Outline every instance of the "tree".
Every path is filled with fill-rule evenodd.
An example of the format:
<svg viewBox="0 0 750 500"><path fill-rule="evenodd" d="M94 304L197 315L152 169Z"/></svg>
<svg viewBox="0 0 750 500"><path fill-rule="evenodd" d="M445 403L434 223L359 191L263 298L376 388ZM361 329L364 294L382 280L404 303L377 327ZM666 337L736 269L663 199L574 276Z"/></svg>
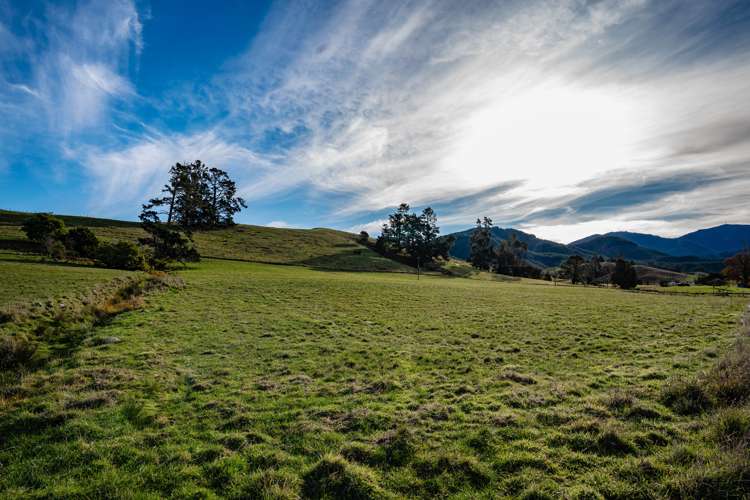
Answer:
<svg viewBox="0 0 750 500"><path fill-rule="evenodd" d="M165 269L169 262L177 261L182 263L183 265L187 262L196 262L200 260L200 255L195 248L190 235L178 230L173 227L162 224L146 224L142 227L149 233L149 237L140 239L141 243L151 248L151 253L149 257L149 264L156 269Z"/></svg>
<svg viewBox="0 0 750 500"><path fill-rule="evenodd" d="M97 259L104 266L109 268L129 270L141 270L145 269L145 260L143 254L138 246L133 243L121 241L116 243L103 243L98 246Z"/></svg>
<svg viewBox="0 0 750 500"><path fill-rule="evenodd" d="M211 168L204 174L205 178L207 193L207 204L205 220L209 225L216 226L228 226L234 224L233 216L247 206L244 200L236 195L237 190L235 182L231 180L225 171L215 168Z"/></svg>
<svg viewBox="0 0 750 500"><path fill-rule="evenodd" d="M740 287L750 287L750 248L747 248L731 257L725 260L726 267L723 272L728 278L736 281Z"/></svg>
<svg viewBox="0 0 750 500"><path fill-rule="evenodd" d="M489 270L493 260L493 248L491 238L491 230L493 225L492 220L487 216L482 219L477 219L475 229L472 233L470 240L470 253L469 260L473 266L479 269Z"/></svg>
<svg viewBox="0 0 750 500"><path fill-rule="evenodd" d="M569 278L572 284L575 284L581 281L583 268L585 262L584 258L578 255L571 255L566 261L561 264L561 269L565 275L565 276Z"/></svg>
<svg viewBox="0 0 750 500"><path fill-rule="evenodd" d="M583 275L583 281L587 284L593 284L603 275L602 266L603 259L600 257L595 255L585 264L582 275Z"/></svg>
<svg viewBox="0 0 750 500"><path fill-rule="evenodd" d="M361 230L357 238L357 242L361 244L362 245L368 245L370 241L370 236L368 232L363 230L362 232Z"/></svg>
<svg viewBox="0 0 750 500"><path fill-rule="evenodd" d="M384 253L399 254L404 254L418 263L425 263L430 262L436 258L448 254L452 240L440 240L439 235L439 229L435 212L429 207L425 208L420 215L411 212L408 204L402 203L394 213L389 216L389 221L382 226L381 233L376 243L376 249Z"/></svg>
<svg viewBox="0 0 750 500"><path fill-rule="evenodd" d="M528 248L528 244L518 239L516 233L511 233L511 237L507 240L503 240L494 251L495 257L495 269L497 273L511 275L527 275L531 273L535 275L540 275L540 270L533 268L536 271L531 271L532 267L527 265L525 259Z"/></svg>
<svg viewBox="0 0 750 500"><path fill-rule="evenodd" d="M638 283L637 273L633 264L621 258L618 258L615 263L615 267L611 277L611 282L623 289L632 289L636 287Z"/></svg>
<svg viewBox="0 0 750 500"><path fill-rule="evenodd" d="M22 229L26 234L29 240L44 244L50 239L59 239L65 234L65 225L63 221L47 213L38 213L25 220L22 225Z"/></svg>
<svg viewBox="0 0 750 500"><path fill-rule="evenodd" d="M80 257L94 259L96 256L99 244L98 239L90 229L85 227L77 227L68 231L64 238L65 248Z"/></svg>
<svg viewBox="0 0 750 500"><path fill-rule="evenodd" d="M209 168L199 160L188 164L177 163L169 170L169 181L162 190L163 196L150 199L143 207L141 218L156 222L161 222L161 216L166 216L166 225L175 224L184 228L215 227L234 225L234 215L247 205L241 197L237 197L237 188L235 182L231 180L226 172L217 168Z"/></svg>

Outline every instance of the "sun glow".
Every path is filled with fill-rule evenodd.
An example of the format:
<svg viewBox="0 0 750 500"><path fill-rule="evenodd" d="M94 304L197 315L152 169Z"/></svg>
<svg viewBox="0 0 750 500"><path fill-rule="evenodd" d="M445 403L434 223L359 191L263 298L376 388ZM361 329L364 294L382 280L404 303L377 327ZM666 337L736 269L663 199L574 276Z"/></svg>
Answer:
<svg viewBox="0 0 750 500"><path fill-rule="evenodd" d="M532 189L538 195L555 195L569 192L574 185L602 172L624 166L631 157L636 128L633 107L626 100L600 90L580 89L562 85L544 85L514 96L503 96L469 118L463 126L452 155L447 158L445 166L467 182L473 178L498 182L516 179L527 180L522 189L527 192Z"/></svg>

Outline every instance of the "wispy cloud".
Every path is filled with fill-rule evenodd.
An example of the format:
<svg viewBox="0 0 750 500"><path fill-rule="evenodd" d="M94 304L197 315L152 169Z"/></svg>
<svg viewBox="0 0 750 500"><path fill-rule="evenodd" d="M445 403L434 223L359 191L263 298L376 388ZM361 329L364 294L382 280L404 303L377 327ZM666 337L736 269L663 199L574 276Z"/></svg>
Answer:
<svg viewBox="0 0 750 500"><path fill-rule="evenodd" d="M33 77L13 80L4 72L3 96L24 96L23 111L43 109L53 130L65 137L107 122L114 138L75 142L63 139L66 151L84 166L98 205L112 207L142 199L160 186L166 167L178 160L202 159L231 169L240 182L242 196L271 207L282 194L301 193L325 203L326 218L342 227L373 229L387 209L401 202L438 207L442 225L467 226L478 216L488 215L502 225L515 225L563 240L577 238L593 228L647 229L667 233L720 222L748 222L746 169L750 162L750 10L744 1L549 0L385 2L366 0L276 2L246 53L227 61L222 71L200 82L180 81L160 96L141 96L132 76L140 53L149 47L142 39L142 17L131 2L85 3L75 9L51 8L46 12L47 35L28 40L0 26L0 40L8 40L7 50L32 54ZM127 105L139 101L157 113L200 125L174 130L163 122L117 128L122 120L139 121Z"/></svg>
<svg viewBox="0 0 750 500"><path fill-rule="evenodd" d="M278 169L269 169L247 188L267 195L302 184L314 191L351 194L349 203L331 208L342 215L364 213L405 202L444 205L444 221L464 224L485 213L500 221L529 224L540 209L557 210L557 225L582 217L597 217L595 208L631 213L637 207L655 221L675 215L670 207L646 210L652 201L700 193L702 173L728 161L750 161L746 129L750 123L750 112L742 103L750 90L747 35L715 30L732 2L703 2L683 8L675 2L620 1L584 2L483 2L470 9L451 2L432 2L411 6L366 2L343 2L324 13L301 4L279 4L247 56L231 66L231 76L217 78L217 86L233 111L225 126L232 130L245 126L258 135L270 129L296 130L295 143L284 151ZM665 175L679 168L681 178L669 184L638 185L637 179L650 171ZM705 196L705 212L737 220L717 198ZM593 202L595 185L610 184L609 205ZM489 186L513 182L516 188L486 195ZM617 191L623 179L636 179L632 191ZM723 183L725 194L737 193L744 185ZM686 225L708 222L688 219ZM466 203L474 196L483 203Z"/></svg>

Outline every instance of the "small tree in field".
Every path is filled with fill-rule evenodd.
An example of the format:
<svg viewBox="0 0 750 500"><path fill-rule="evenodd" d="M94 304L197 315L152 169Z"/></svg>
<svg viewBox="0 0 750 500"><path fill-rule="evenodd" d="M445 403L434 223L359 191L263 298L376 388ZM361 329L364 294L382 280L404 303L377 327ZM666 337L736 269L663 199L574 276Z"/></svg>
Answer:
<svg viewBox="0 0 750 500"><path fill-rule="evenodd" d="M623 289L632 289L636 287L638 283L637 274L635 268L631 262L626 261L622 258L618 258L615 264L614 270L611 276L611 282Z"/></svg>
<svg viewBox="0 0 750 500"><path fill-rule="evenodd" d="M38 213L25 220L22 225L22 230L27 234L28 239L40 243L44 243L51 239L60 239L65 232L65 225L63 221L47 213Z"/></svg>
<svg viewBox="0 0 750 500"><path fill-rule="evenodd" d="M750 287L750 249L746 249L731 257L725 260L726 267L723 272L728 278L736 281L740 287Z"/></svg>
<svg viewBox="0 0 750 500"><path fill-rule="evenodd" d="M89 229L85 227L77 227L70 230L65 234L64 241L66 249L70 251L79 257L87 258L91 259L96 258L99 242L93 232Z"/></svg>
<svg viewBox="0 0 750 500"><path fill-rule="evenodd" d="M569 278L572 284L575 284L581 281L585 262L584 258L578 255L574 255L569 257L566 261L561 264L561 269L565 275Z"/></svg>

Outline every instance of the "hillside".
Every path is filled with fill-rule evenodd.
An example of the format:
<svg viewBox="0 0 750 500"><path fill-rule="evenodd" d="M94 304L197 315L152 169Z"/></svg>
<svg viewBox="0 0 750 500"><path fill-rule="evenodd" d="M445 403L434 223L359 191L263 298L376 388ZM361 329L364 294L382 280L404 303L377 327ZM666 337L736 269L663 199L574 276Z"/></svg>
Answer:
<svg viewBox="0 0 750 500"><path fill-rule="evenodd" d="M627 232L616 232L608 233L604 236L614 236L622 238L642 246L676 257L694 256L705 260L714 260L734 254L750 244L750 225L726 224L710 228L703 229L675 238L666 238L648 234Z"/></svg>
<svg viewBox="0 0 750 500"><path fill-rule="evenodd" d="M647 261L665 257L663 253L640 246L632 242L619 237L602 235L594 235L583 239L575 241L567 246L572 249L578 249L582 255L586 252L613 258L621 257L628 260L641 261Z"/></svg>
<svg viewBox="0 0 750 500"><path fill-rule="evenodd" d="M534 235L510 228L504 229L494 226L491 231L493 244L497 245L500 241L509 239L513 233L520 240L528 244L527 260L534 265L541 268L556 266L575 252L564 244L538 238ZM470 254L470 239L474 228L452 234L456 239L450 254L456 258L467 260Z"/></svg>
<svg viewBox="0 0 750 500"><path fill-rule="evenodd" d="M297 265L333 270L411 272L413 268L384 257L357 243L355 234L329 229L292 229L245 225L237 225L230 228L206 231L196 231L193 236L196 246L203 257L278 264ZM57 215L70 227L81 226L88 227L101 239L113 241L118 240L135 241L146 235L138 223L97 218ZM29 214L18 212L0 211L0 249L28 250L31 245L20 228L20 224Z"/></svg>

